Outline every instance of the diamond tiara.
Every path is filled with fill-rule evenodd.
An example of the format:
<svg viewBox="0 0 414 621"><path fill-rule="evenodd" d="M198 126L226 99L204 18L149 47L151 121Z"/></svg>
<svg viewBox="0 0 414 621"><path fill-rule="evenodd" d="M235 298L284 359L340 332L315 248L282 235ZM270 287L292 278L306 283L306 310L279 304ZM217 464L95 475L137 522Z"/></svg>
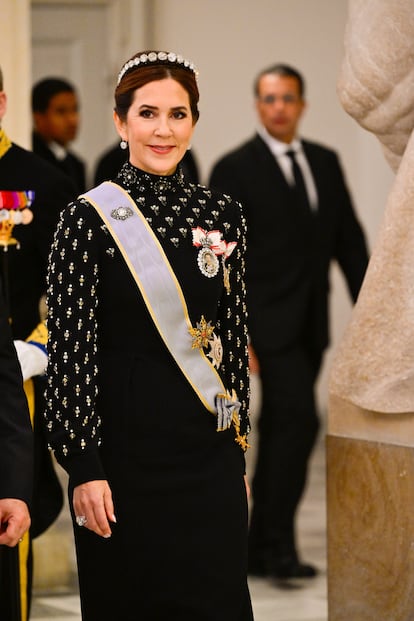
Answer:
<svg viewBox="0 0 414 621"><path fill-rule="evenodd" d="M181 66L193 72L196 78L198 77L198 71L193 63L183 58L183 57L172 52L154 52L143 53L126 62L119 73L117 82L118 86L120 82L125 74L134 67L151 63L169 63Z"/></svg>

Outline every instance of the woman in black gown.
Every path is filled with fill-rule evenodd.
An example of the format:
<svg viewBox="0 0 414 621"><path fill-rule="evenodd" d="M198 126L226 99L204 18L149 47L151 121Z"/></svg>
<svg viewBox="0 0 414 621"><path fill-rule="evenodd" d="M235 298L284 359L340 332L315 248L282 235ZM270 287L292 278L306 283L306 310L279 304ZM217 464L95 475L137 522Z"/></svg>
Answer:
<svg viewBox="0 0 414 621"><path fill-rule="evenodd" d="M83 620L88 621L120 620L251 621L252 615L246 576L247 508L244 463L248 429L248 361L244 278L245 224L239 205L226 196L186 181L178 164L188 147L198 115L198 91L194 66L173 53L149 52L136 54L121 70L116 90L114 120L121 139L129 145L130 158L113 182L107 182L78 199L63 212L50 255L48 303L49 355L46 419L55 456L69 474L69 494L74 524Z"/></svg>

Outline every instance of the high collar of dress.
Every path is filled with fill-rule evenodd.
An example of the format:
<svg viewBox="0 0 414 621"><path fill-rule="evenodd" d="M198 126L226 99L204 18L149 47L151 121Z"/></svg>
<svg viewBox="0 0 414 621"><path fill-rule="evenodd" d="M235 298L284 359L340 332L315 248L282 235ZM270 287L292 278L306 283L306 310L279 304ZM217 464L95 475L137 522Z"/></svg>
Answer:
<svg viewBox="0 0 414 621"><path fill-rule="evenodd" d="M158 195L162 195L168 192L175 192L177 189L186 187L184 175L179 165L173 174L165 176L148 173L134 166L130 162L126 162L118 174L117 180L122 182L127 189L136 189L142 192L151 191Z"/></svg>

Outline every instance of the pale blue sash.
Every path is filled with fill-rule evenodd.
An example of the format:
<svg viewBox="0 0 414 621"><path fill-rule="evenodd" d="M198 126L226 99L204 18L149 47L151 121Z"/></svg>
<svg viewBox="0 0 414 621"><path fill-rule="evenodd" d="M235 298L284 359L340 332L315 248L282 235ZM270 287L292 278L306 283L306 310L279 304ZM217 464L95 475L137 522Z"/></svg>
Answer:
<svg viewBox="0 0 414 621"><path fill-rule="evenodd" d="M114 182L105 182L97 187L82 195L92 204L106 225L121 253L141 293L153 320L164 342L175 359L182 372L202 402L209 411L217 415L217 430L227 429L231 424L233 415L237 413L240 405L235 394L230 395L226 390L219 375L201 348L192 348L192 339L189 331L192 326L182 289L158 240L140 210L127 192Z"/></svg>

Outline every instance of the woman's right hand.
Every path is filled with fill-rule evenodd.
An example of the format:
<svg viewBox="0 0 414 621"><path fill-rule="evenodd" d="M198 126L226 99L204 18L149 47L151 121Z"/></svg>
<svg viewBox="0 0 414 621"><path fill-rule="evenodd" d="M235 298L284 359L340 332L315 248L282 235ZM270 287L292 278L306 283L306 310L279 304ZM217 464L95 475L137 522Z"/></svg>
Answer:
<svg viewBox="0 0 414 621"><path fill-rule="evenodd" d="M73 506L78 525L78 518L86 518L86 521L82 520L84 523L82 527L86 528L105 538L109 538L112 533L109 522L116 523L111 491L107 480L96 480L84 483L74 488L73 497Z"/></svg>
<svg viewBox="0 0 414 621"><path fill-rule="evenodd" d="M259 374L260 372L260 367L258 359L256 354L251 344L249 344L248 347L249 365L250 373L255 374Z"/></svg>

